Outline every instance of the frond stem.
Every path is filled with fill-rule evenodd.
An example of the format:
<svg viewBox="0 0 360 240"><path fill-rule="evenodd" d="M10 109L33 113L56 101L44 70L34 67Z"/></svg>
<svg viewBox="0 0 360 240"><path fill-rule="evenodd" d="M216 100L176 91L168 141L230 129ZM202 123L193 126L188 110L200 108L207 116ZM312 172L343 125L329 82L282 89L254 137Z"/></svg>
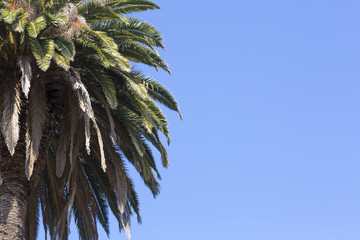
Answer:
<svg viewBox="0 0 360 240"><path fill-rule="evenodd" d="M85 3L85 0L81 0L80 2L75 5L75 7L76 7L80 6L84 1Z"/></svg>

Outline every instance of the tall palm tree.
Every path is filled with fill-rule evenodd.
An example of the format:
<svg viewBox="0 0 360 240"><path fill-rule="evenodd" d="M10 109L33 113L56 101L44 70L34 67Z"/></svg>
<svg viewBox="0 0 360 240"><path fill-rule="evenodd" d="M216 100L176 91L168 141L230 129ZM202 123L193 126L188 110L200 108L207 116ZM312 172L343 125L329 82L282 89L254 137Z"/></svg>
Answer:
<svg viewBox="0 0 360 240"><path fill-rule="evenodd" d="M133 68L131 63L141 63L170 72L168 67L155 48L164 48L162 37L153 26L134 17L128 17L129 13L159 8L153 2L145 0L95 0L89 1L69 0L0 0L0 202L0 239L36 239L41 209L45 231L54 239L67 239L70 216L74 217L80 237L84 239L98 239L97 222L109 233L108 207L119 222L119 230L125 230L130 237L130 217L134 211L140 221L137 196L127 172L127 162L134 166L154 195L158 194L160 177L151 149L159 150L164 168L168 165L167 153L161 141L160 132L170 141L166 118L160 109L158 103L180 114L177 103L165 87Z"/></svg>

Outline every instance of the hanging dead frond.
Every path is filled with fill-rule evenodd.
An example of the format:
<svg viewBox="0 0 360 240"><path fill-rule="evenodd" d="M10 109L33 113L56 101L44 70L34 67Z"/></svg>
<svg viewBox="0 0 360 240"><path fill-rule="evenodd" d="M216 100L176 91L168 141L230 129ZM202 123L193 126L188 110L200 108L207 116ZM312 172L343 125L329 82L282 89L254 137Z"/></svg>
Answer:
<svg viewBox="0 0 360 240"><path fill-rule="evenodd" d="M130 215L128 214L123 214L121 224L122 222L123 227L125 230L126 234L129 240L130 238L131 240L131 232L130 219Z"/></svg>
<svg viewBox="0 0 360 240"><path fill-rule="evenodd" d="M14 73L10 73L8 77L3 85L4 85L2 96L2 107L3 113L2 111L1 127L2 133L4 137L6 145L12 157L15 151L15 148L19 139L19 124L20 104L21 104L19 87L16 79L12 78L13 74Z"/></svg>
<svg viewBox="0 0 360 240"><path fill-rule="evenodd" d="M106 152L110 155L111 159L110 170L109 175L109 179L115 188L115 189L119 203L119 209L122 215L123 213L124 215L126 205L127 203L128 187L128 183L126 175L127 175L123 162L120 155L117 152L113 145L110 144L110 141L108 137L105 137L104 140Z"/></svg>
<svg viewBox="0 0 360 240"><path fill-rule="evenodd" d="M115 125L114 120L111 113L109 106L103 95L95 88L90 89L92 90L103 105L103 106L105 109L108 119L110 127L110 138L114 146L116 146L117 140L116 134L115 131Z"/></svg>
<svg viewBox="0 0 360 240"><path fill-rule="evenodd" d="M86 149L88 156L90 153L90 120L88 116L84 111L82 114L84 118L85 135L85 143Z"/></svg>
<svg viewBox="0 0 360 240"><path fill-rule="evenodd" d="M68 142L70 135L69 129L70 129L68 118L63 118L61 124L60 134L60 138L58 142L58 145L56 153L56 174L59 179L63 174L67 158L67 151L69 146L69 142ZM64 111L66 113L68 112L68 108L66 107L65 106Z"/></svg>
<svg viewBox="0 0 360 240"><path fill-rule="evenodd" d="M69 198L65 207L64 208L62 213L57 222L55 232L53 235L52 239L56 239L56 236L59 235L59 239L63 239L63 234L64 236L65 232L67 229L66 227L71 214L72 206L74 202L77 184L76 185L76 181L74 181L74 185L71 191L71 194Z"/></svg>
<svg viewBox="0 0 360 240"><path fill-rule="evenodd" d="M25 170L27 178L30 179L33 171L34 162L37 160L41 141L43 132L43 127L46 119L47 103L44 87L40 79L35 79L32 84L29 96L29 115L28 117L26 138L27 138L26 144L27 146L26 163Z"/></svg>
<svg viewBox="0 0 360 240"><path fill-rule="evenodd" d="M112 142L115 147L116 145L117 139L115 131L115 126L114 121L109 108L107 104L104 104L104 107L106 111L108 118L110 126L110 137Z"/></svg>
<svg viewBox="0 0 360 240"><path fill-rule="evenodd" d="M28 56L24 56L20 57L18 64L20 68L22 74L21 79L20 78L22 90L26 98L28 98L28 94L30 90L32 74L31 67L31 58Z"/></svg>
<svg viewBox="0 0 360 240"><path fill-rule="evenodd" d="M66 134L63 134L60 138L58 145L58 147L56 153L56 175L59 179L61 177L64 171L65 166L66 162L67 144L67 140L65 136L64 135Z"/></svg>
<svg viewBox="0 0 360 240"><path fill-rule="evenodd" d="M77 73L73 70L71 69L72 74L66 73L62 74L65 78L70 84L72 88L75 92L78 98L78 104L82 113L84 119L85 131L85 143L86 149L88 154L90 154L90 119L94 119L94 113L91 106L91 102L89 94L85 87L78 77L76 77Z"/></svg>
<svg viewBox="0 0 360 240"><path fill-rule="evenodd" d="M71 157L73 160L71 164L70 165L70 169L68 174L67 183L67 192L69 193L70 188L70 184L73 171L74 171L76 166L77 166L77 162L80 150L80 146L82 145L83 137L82 133L80 131L76 131L74 137L73 142L74 140L74 145L72 149L72 157ZM82 127L80 123L78 127Z"/></svg>
<svg viewBox="0 0 360 240"><path fill-rule="evenodd" d="M127 181L126 174L122 165L121 162L115 160L113 164L115 168L116 180L116 191L118 198L120 207L119 207L121 214L124 214L125 210L127 195L127 190L128 192L127 185Z"/></svg>
<svg viewBox="0 0 360 240"><path fill-rule="evenodd" d="M101 133L98 127L92 107L91 100L88 91L84 85L77 76L77 73L71 68L71 74L66 73L64 74L71 85L72 89L77 93L79 107L82 111L82 114L84 118L85 132L85 142L87 153L90 154L90 120L92 121L97 134L98 140L99 141L101 158L102 168L105 172L106 169L105 156L103 148L103 145Z"/></svg>
<svg viewBox="0 0 360 240"><path fill-rule="evenodd" d="M75 133L77 132L78 128L78 119L79 119L77 115L78 114L76 106L70 106L69 114L70 122L70 140L69 159L70 165L72 165L73 159L73 155L75 140ZM76 102L76 100L74 94L70 93L69 93L68 97L68 102L71 103Z"/></svg>
<svg viewBox="0 0 360 240"><path fill-rule="evenodd" d="M85 87L78 77L76 77L77 73L73 70L71 69L72 74L67 73L65 72L63 73L64 79L68 81L71 87L75 92L78 98L77 101L79 107L82 113L83 119L84 117L85 135L85 145L87 153L90 154L90 119L94 118L94 113L91 107L91 102L89 94Z"/></svg>
<svg viewBox="0 0 360 240"><path fill-rule="evenodd" d="M102 169L105 173L106 169L106 164L104 150L104 146L103 141L100 130L96 122L95 118L93 119L91 120L93 120L94 128L95 128L98 140L98 142L100 150L101 162Z"/></svg>

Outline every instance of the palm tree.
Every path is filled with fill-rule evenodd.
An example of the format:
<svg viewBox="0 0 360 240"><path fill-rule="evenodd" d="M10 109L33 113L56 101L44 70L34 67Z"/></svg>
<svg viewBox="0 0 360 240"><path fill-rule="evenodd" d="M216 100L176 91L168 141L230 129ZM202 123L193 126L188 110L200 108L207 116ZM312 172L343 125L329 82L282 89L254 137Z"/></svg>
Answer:
<svg viewBox="0 0 360 240"><path fill-rule="evenodd" d="M127 172L127 162L134 166L154 195L159 193L159 175L151 149L159 150L164 168L168 165L167 153L162 143L160 134L164 135L169 144L170 138L166 118L160 109L158 103L180 114L177 103L167 89L153 79L132 68L131 62L144 64L170 72L168 67L155 48L164 48L162 37L153 26L134 17L128 17L129 13L159 8L155 3L145 0L95 0L91 1L67 0L0 0L0 191L0 239L36 239L41 209L45 231L54 239L67 239L70 216L74 217L80 237L84 239L98 239L97 222L109 233L108 208L119 222L119 229L130 235L130 217L134 211L137 215L137 220L141 221L138 206L138 198Z"/></svg>

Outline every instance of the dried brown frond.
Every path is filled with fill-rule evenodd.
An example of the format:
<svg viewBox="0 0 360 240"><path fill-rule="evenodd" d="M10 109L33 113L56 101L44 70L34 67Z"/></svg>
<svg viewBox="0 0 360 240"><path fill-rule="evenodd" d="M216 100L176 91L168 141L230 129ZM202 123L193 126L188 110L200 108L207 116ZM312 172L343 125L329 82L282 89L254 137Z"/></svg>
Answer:
<svg viewBox="0 0 360 240"><path fill-rule="evenodd" d="M11 155L13 155L15 151L15 148L19 139L19 117L21 104L20 95L19 85L17 79L15 78L13 73L9 73L6 78L2 85L1 108L2 112L1 125L1 130L5 140L8 149Z"/></svg>
<svg viewBox="0 0 360 240"><path fill-rule="evenodd" d="M68 117L64 117L61 121L61 127L59 135L60 137L58 144L56 155L56 174L59 179L63 174L67 158L67 153L69 146L69 139L71 135L70 131L71 127L70 124L70 120ZM63 116L67 116L70 110L70 104L73 104L68 102L64 105L63 112Z"/></svg>
<svg viewBox="0 0 360 240"><path fill-rule="evenodd" d="M19 66L22 74L21 79L20 78L22 90L26 98L28 98L28 94L30 90L31 80L32 76L31 65L31 58L28 56L23 56L19 58L18 64Z"/></svg>
<svg viewBox="0 0 360 240"><path fill-rule="evenodd" d="M34 162L37 160L39 152L40 145L43 133L43 127L46 119L47 105L47 100L45 94L45 90L40 78L34 80L30 90L29 99L29 109L27 137L27 144L26 165L25 169L27 178L30 179L33 171Z"/></svg>

